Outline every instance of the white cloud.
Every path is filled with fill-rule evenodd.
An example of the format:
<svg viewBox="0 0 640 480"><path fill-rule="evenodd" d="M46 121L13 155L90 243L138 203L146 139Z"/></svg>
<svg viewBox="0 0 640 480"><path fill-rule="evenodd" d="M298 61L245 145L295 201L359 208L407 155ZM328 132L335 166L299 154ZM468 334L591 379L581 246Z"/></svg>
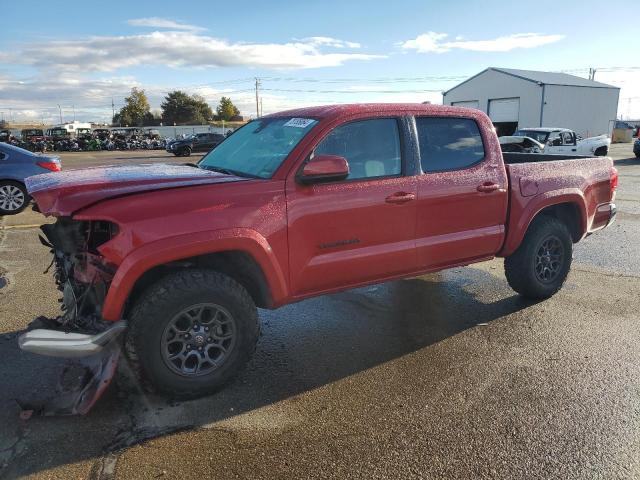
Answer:
<svg viewBox="0 0 640 480"><path fill-rule="evenodd" d="M385 57L380 55L327 51L327 48L334 48L338 45L343 49L356 44L326 37L318 37L285 43L249 43L233 42L205 35L182 31L156 31L151 33L137 35L92 37L80 40L68 40L27 44L11 58L10 62L31 65L41 69L72 72L110 71L142 65L155 65L175 67L248 67L282 69L303 69L340 66L346 62L356 60L363 61Z"/></svg>
<svg viewBox="0 0 640 480"><path fill-rule="evenodd" d="M126 22L130 25L133 26L166 29L195 32L207 30L205 28L158 17L144 17L146 18L131 19Z"/></svg>
<svg viewBox="0 0 640 480"><path fill-rule="evenodd" d="M444 53L455 49L482 52L504 52L522 48L534 48L557 42L565 38L565 36L560 34L544 35L536 33L521 33L503 36L488 40L465 40L460 37L456 37L455 41L448 41L444 40L450 35L444 33L428 32L400 44L401 48L408 50L412 50L422 53Z"/></svg>
<svg viewBox="0 0 640 480"><path fill-rule="evenodd" d="M361 44L354 42L337 39L331 37L317 36L313 36L302 39L303 42L306 42L316 46L324 46L338 48L350 48L354 49L361 48Z"/></svg>

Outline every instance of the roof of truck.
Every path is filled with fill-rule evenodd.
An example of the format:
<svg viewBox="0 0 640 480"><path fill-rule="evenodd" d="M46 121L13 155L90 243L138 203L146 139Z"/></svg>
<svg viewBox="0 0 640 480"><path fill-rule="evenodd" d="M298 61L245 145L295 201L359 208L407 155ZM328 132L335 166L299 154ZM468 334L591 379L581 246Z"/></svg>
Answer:
<svg viewBox="0 0 640 480"><path fill-rule="evenodd" d="M357 104L342 104L317 106L294 109L280 112L269 115L270 116L285 116L300 117L323 118L334 116L341 116L356 113L389 112L389 113L406 112L421 112L433 114L462 110L462 107L453 107L449 106L417 103L359 103Z"/></svg>

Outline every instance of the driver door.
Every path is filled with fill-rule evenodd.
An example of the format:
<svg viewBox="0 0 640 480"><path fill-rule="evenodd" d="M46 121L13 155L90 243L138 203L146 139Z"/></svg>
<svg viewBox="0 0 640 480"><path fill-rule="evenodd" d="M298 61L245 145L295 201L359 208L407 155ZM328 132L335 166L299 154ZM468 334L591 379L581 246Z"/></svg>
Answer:
<svg viewBox="0 0 640 480"><path fill-rule="evenodd" d="M287 181L287 203L290 259L290 282L292 294L296 296L354 286L376 280L382 280L416 269L415 237L417 188L415 176L405 176L405 158L400 137L404 130L398 118L376 118L355 121L337 126L316 146L312 154L338 155L349 161L350 173L346 180L308 185L301 184L291 175Z"/></svg>

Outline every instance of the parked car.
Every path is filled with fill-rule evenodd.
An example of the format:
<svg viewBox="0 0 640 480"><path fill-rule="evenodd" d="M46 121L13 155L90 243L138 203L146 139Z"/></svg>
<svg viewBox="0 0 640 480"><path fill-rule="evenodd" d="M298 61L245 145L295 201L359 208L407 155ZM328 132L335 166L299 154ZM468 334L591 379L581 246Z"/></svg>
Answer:
<svg viewBox="0 0 640 480"><path fill-rule="evenodd" d="M0 132L0 142L3 142L8 143L11 136L11 131L7 129L1 129Z"/></svg>
<svg viewBox="0 0 640 480"><path fill-rule="evenodd" d="M106 140L110 138L111 136L111 131L108 129L101 128L97 129L93 129L93 135L94 137L99 139L100 140Z"/></svg>
<svg viewBox="0 0 640 480"><path fill-rule="evenodd" d="M572 130L561 128L524 128L516 131L513 136L523 136L532 138L541 143L545 144L545 153L550 154L563 154L584 155L607 156L612 139L605 135L583 139Z"/></svg>
<svg viewBox="0 0 640 480"><path fill-rule="evenodd" d="M197 133L186 138L172 141L167 144L166 148L167 152L172 153L177 156L188 156L193 152L207 152L218 145L226 138L224 134L210 133Z"/></svg>
<svg viewBox="0 0 640 480"><path fill-rule="evenodd" d="M499 139L500 145L503 152L528 153L543 153L545 149L545 144L539 142L532 138L524 136L501 136Z"/></svg>
<svg viewBox="0 0 640 480"><path fill-rule="evenodd" d="M44 139L44 133L42 129L23 129L21 132L21 137L22 141L27 142L35 142L40 141Z"/></svg>
<svg viewBox="0 0 640 480"><path fill-rule="evenodd" d="M25 187L25 179L30 176L48 172L56 172L61 170L61 165L59 157L39 155L27 150L5 143L0 143L0 215L8 215L20 213L28 205L30 198Z"/></svg>
<svg viewBox="0 0 640 480"><path fill-rule="evenodd" d="M64 128L54 127L56 128L51 128L46 131L46 137L49 141L56 142L69 139L70 135L68 131Z"/></svg>
<svg viewBox="0 0 640 480"><path fill-rule="evenodd" d="M614 198L619 176L610 158L536 154L502 153L491 120L479 110L418 104L361 104L305 108L266 116L248 123L203 157L198 164L100 167L28 178L27 187L42 213L58 219L42 228L54 251L56 280L66 292L62 315L49 321L50 326L25 333L18 339L22 350L49 355L104 358L92 381L101 386L111 379L118 357L114 339L123 331L125 350L135 371L150 387L173 396L192 397L212 393L235 375L253 354L260 328L256 307L274 309L309 297L502 257L509 286L525 297L545 300L561 288L571 267L573 244L611 224L616 213ZM82 389L84 406L104 389Z"/></svg>
<svg viewBox="0 0 640 480"><path fill-rule="evenodd" d="M635 140L634 144L633 151L636 157L636 158L640 158L640 138L639 138Z"/></svg>
<svg viewBox="0 0 640 480"><path fill-rule="evenodd" d="M89 128L80 128L76 129L76 138L79 139L89 140L93 137L92 130Z"/></svg>

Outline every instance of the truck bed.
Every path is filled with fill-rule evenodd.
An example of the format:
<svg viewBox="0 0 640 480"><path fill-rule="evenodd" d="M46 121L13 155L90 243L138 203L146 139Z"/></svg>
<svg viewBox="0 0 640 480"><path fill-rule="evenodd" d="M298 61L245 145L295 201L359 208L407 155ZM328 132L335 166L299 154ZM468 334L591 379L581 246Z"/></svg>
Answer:
<svg viewBox="0 0 640 480"><path fill-rule="evenodd" d="M590 233L606 226L610 216L612 159L605 157L594 157L559 155L505 153L503 155L509 180L509 212L507 222L507 236L501 255L510 255L520 243L530 221L538 212L551 205L564 203L569 208L573 209L570 216L579 219L580 224L575 226L580 235Z"/></svg>
<svg viewBox="0 0 640 480"><path fill-rule="evenodd" d="M503 152L504 163L508 164L535 163L564 160L573 160L593 158L589 156L577 155L553 154L520 153L510 152Z"/></svg>

